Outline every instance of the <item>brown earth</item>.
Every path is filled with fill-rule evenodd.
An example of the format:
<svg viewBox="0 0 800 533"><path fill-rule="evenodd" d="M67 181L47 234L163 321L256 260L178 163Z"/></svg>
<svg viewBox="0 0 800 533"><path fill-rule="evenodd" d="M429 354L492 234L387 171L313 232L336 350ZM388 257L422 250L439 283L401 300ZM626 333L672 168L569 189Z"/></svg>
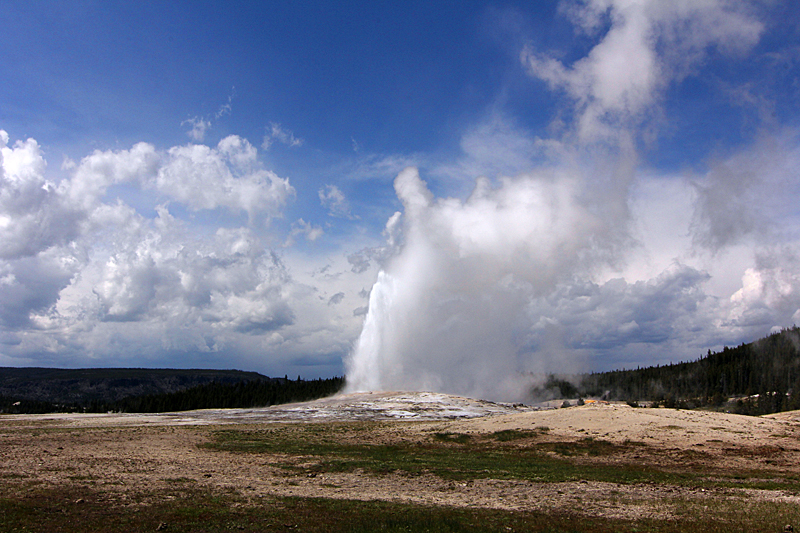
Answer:
<svg viewBox="0 0 800 533"><path fill-rule="evenodd" d="M553 483L500 479L476 479L458 483L429 474L410 476L399 473L374 474L361 471L313 474L303 471L318 459L274 453L239 454L205 448L217 429L303 428L304 423L322 421L332 425L377 419L368 432L342 432L340 438L358 444L424 441L436 433L487 435L500 430L537 430L539 442L577 442L589 438L620 444L618 453L596 457L577 457L574 461L626 465L654 465L663 470L717 472L736 471L749 472L748 481L796 478L800 473L800 412L761 417L748 417L723 413L662 409L636 409L623 405L596 404L549 411L439 395L391 393L353 395L277 408L242 410L217 410L158 415L0 415L0 479L5 486L86 488L88 494L104 493L104 499L114 504L135 506L146 504L147 495L185 482L201 488L232 490L252 500L267 496L296 496L397 501L423 504L522 510L576 511L577 501L583 514L616 518L673 518L686 503L701 508L710 501L732 506L765 502L783 502L800 505L798 491L730 487L709 487L647 483L621 484L587 481ZM301 468L286 471L286 462Z"/></svg>

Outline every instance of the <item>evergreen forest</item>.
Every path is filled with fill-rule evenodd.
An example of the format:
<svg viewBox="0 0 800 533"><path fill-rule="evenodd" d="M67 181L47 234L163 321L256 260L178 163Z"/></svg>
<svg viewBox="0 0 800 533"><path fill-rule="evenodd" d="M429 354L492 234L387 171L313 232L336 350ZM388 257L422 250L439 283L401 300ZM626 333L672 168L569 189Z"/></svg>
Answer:
<svg viewBox="0 0 800 533"><path fill-rule="evenodd" d="M550 376L545 386L534 391L534 395L541 395L543 390L555 391L560 398L586 397L628 401L632 405L644 404L677 408L694 408L703 407L729 410L736 413L758 415L800 409L800 328L794 326L753 342L735 347L726 347L720 352L709 352L696 361L627 370L619 370L572 376Z"/></svg>
<svg viewBox="0 0 800 533"><path fill-rule="evenodd" d="M345 382L343 376L324 379L304 380L298 376L297 381L287 378L264 378L244 380L233 383L221 381L215 381L171 392L137 395L133 395L120 399L111 399L95 398L64 403L56 403L44 400L18 399L12 396L0 396L0 413L16 414L22 413L77 412L101 413L106 412L149 413L181 411L210 408L240 408L263 407L286 403L306 401L332 395L342 389Z"/></svg>
<svg viewBox="0 0 800 533"><path fill-rule="evenodd" d="M303 380L298 376L296 381L287 378L279 379L247 381L231 384L214 382L184 390L171 393L127 398L110 404L90 406L90 410L97 412L111 411L137 413L152 413L214 408L239 408L262 407L288 403L308 401L332 395L340 391L344 385L344 377L310 380Z"/></svg>

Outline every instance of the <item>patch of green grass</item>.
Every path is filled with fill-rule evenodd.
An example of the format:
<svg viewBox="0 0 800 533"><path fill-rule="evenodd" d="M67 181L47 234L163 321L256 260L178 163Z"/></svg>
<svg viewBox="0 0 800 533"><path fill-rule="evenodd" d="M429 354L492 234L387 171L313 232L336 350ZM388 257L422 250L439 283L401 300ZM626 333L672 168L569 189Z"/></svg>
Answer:
<svg viewBox="0 0 800 533"><path fill-rule="evenodd" d="M796 527L800 520L800 509L794 504L783 502L766 501L754 499L735 499L719 498L699 504L695 501L681 500L675 501L674 512L680 524L687 520L703 525L697 528L686 527L685 531L724 531L727 524L727 531L758 532L776 532L783 531L785 525L790 524Z"/></svg>
<svg viewBox="0 0 800 533"><path fill-rule="evenodd" d="M622 446L606 441L592 437L586 437L576 441L563 441L548 443L543 443L538 446L538 449L543 450L552 451L560 455L567 456L606 456L618 454L627 447Z"/></svg>
<svg viewBox="0 0 800 533"><path fill-rule="evenodd" d="M524 439L533 438L549 432L549 427L541 426L530 430L522 430L514 429L502 430L491 433L491 437L500 442L506 442Z"/></svg>
<svg viewBox="0 0 800 533"><path fill-rule="evenodd" d="M759 490L770 490L781 491L795 495L800 494L800 475L784 473L781 475L771 478L765 478L765 472L761 471L750 471L748 472L739 472L731 473L726 476L713 479L713 485L717 487L728 488L743 488Z"/></svg>
<svg viewBox="0 0 800 533"><path fill-rule="evenodd" d="M461 444L466 444L470 439L470 435L462 433L438 432L433 435L434 439L439 441L446 442Z"/></svg>
<svg viewBox="0 0 800 533"><path fill-rule="evenodd" d="M236 429L221 430L214 433L215 440L205 446L215 449L241 453L273 453L285 457L284 468L299 469L292 457L301 456L307 462L309 455L319 459L315 465L306 469L315 472L349 472L360 470L380 474L399 472L409 475L429 473L445 479L464 480L484 478L507 479L522 479L541 482L559 482L584 480L623 483L652 482L688 482L684 475L657 470L651 466L587 464L576 463L572 458L610 455L620 451L619 446L605 441L588 438L577 442L557 442L539 443L523 446L498 444L493 437L473 437L463 440L457 453L453 453L452 443L456 437L452 436L421 442L403 442L392 444L344 444L326 436L316 439L308 438L308 432L297 433L292 427L283 431L277 428L267 431L251 431Z"/></svg>

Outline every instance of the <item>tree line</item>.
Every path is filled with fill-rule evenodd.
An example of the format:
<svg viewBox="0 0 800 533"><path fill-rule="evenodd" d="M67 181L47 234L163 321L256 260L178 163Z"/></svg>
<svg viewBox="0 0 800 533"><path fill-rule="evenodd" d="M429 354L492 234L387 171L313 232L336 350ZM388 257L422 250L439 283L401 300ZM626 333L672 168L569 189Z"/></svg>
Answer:
<svg viewBox="0 0 800 533"><path fill-rule="evenodd" d="M548 387L574 395L635 402L646 401L665 406L690 408L705 406L725 408L734 412L757 415L796 409L800 409L800 328L794 326L753 342L735 347L726 347L720 352L709 352L696 361L628 370L593 373L581 376L576 385L564 378L551 377Z"/></svg>
<svg viewBox="0 0 800 533"><path fill-rule="evenodd" d="M345 383L345 377L336 377L324 379L304 380L298 376L297 380L292 380L287 377L281 378L248 380L235 383L212 382L174 392L133 396L114 401L93 399L89 401L57 404L44 401L15 400L12 398L0 396L0 412L7 413L87 412L96 413L108 412L145 413L166 412L213 408L240 408L263 407L286 403L307 401L335 394L343 388Z"/></svg>

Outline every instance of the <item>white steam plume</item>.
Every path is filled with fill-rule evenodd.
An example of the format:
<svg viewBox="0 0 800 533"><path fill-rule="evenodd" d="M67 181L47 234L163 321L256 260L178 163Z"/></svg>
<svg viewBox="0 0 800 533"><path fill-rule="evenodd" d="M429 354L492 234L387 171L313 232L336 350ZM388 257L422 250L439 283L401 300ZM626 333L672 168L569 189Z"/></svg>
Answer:
<svg viewBox="0 0 800 533"><path fill-rule="evenodd" d="M532 361L523 343L529 323L525 308L532 299L547 293L552 286L598 261L603 250L595 245L610 228L581 198L578 180L552 174L528 175L506 180L494 190L486 179L479 179L471 196L464 202L454 199L434 200L415 168L407 168L395 179L395 189L404 206L403 247L380 275L371 292L369 310L360 339L348 363L347 379L352 390L408 389L445 391L500 399L514 396L519 372L536 370L540 360Z"/></svg>

